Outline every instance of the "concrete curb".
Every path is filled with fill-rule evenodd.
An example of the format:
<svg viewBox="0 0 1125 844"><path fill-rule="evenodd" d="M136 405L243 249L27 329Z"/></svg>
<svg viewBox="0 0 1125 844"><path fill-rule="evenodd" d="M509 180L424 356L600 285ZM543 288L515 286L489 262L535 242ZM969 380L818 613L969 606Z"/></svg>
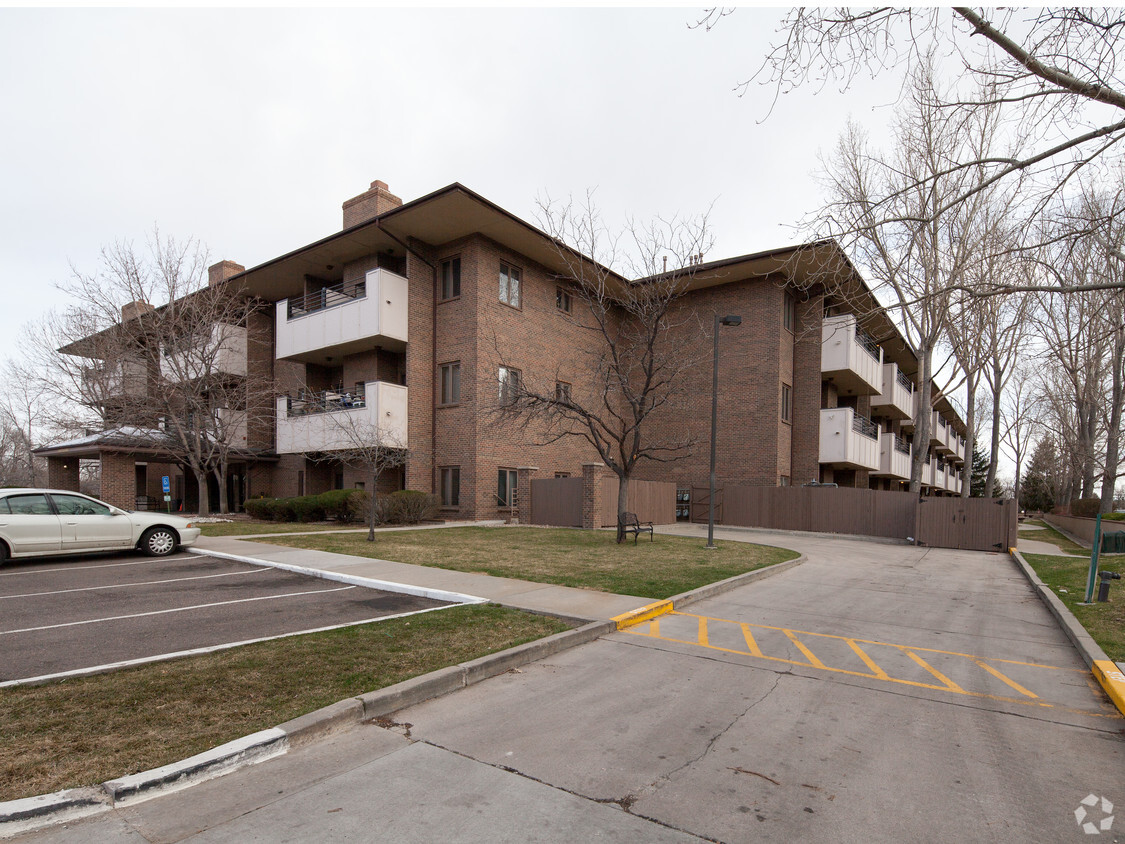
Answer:
<svg viewBox="0 0 1125 844"><path fill-rule="evenodd" d="M708 599L790 569L806 561L808 556L802 554L796 558L709 584L662 601L655 602L627 613L614 617L612 621L618 630L623 630L702 600Z"/></svg>
<svg viewBox="0 0 1125 844"><path fill-rule="evenodd" d="M1053 591L1043 583L1034 570L1016 548L1010 548L1009 553L1046 607L1062 628L1067 637L1078 651L1083 660L1121 713L1125 716L1125 676L1107 656L1101 648Z"/></svg>
<svg viewBox="0 0 1125 844"><path fill-rule="evenodd" d="M0 838L8 838L50 825L66 822L142 801L188 787L280 755L332 733L457 690L531 662L597 639L617 628L612 621L591 622L580 627L404 681L384 689L346 699L272 728L235 740L179 762L107 782L100 787L73 789L0 803Z"/></svg>

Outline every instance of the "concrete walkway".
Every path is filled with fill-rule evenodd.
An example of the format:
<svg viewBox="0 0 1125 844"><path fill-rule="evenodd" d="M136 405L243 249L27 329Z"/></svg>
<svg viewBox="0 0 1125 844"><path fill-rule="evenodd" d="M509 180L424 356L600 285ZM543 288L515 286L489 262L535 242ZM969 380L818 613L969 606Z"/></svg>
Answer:
<svg viewBox="0 0 1125 844"><path fill-rule="evenodd" d="M305 549L301 549L225 537L201 537L193 548L203 551L211 551L246 559L254 559L334 573L402 584L428 589L439 589L483 598L508 607L590 621L608 620L651 603L652 598L615 594L492 576Z"/></svg>

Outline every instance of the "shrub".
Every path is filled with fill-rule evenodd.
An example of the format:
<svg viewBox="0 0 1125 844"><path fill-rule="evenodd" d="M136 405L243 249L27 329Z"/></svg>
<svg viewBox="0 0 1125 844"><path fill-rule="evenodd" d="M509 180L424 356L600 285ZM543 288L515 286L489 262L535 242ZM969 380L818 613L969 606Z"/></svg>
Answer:
<svg viewBox="0 0 1125 844"><path fill-rule="evenodd" d="M244 506L245 512L253 518L261 520L272 520L274 499L262 498L264 499L249 499L244 502Z"/></svg>
<svg viewBox="0 0 1125 844"><path fill-rule="evenodd" d="M280 522L293 522L297 521L297 514L293 503L295 499L274 499L272 503L272 520Z"/></svg>
<svg viewBox="0 0 1125 844"><path fill-rule="evenodd" d="M1103 514L1103 520L1120 521L1125 521L1125 512L1111 512L1113 513Z"/></svg>
<svg viewBox="0 0 1125 844"><path fill-rule="evenodd" d="M1096 516L1100 508L1101 503L1100 498L1091 497L1078 499L1072 502L1070 506L1071 516L1092 518Z"/></svg>
<svg viewBox="0 0 1125 844"><path fill-rule="evenodd" d="M370 493L365 491L354 491L348 500L348 506L351 512L352 520L359 523L367 524L368 514L368 509L370 505ZM395 502L391 496L379 495L376 499L375 503L374 524L379 525L394 521L394 508Z"/></svg>
<svg viewBox="0 0 1125 844"><path fill-rule="evenodd" d="M303 522L309 522L324 521L326 517L324 508L319 500L319 496L304 496L286 500L294 510L296 520Z"/></svg>
<svg viewBox="0 0 1125 844"><path fill-rule="evenodd" d="M323 509L325 516L342 523L347 523L353 521L353 516L349 501L361 492L353 489L344 489L328 491L317 496L318 503Z"/></svg>
<svg viewBox="0 0 1125 844"><path fill-rule="evenodd" d="M391 521L409 524L415 524L425 519L434 518L438 511L438 496L415 490L401 490L391 494L393 516Z"/></svg>

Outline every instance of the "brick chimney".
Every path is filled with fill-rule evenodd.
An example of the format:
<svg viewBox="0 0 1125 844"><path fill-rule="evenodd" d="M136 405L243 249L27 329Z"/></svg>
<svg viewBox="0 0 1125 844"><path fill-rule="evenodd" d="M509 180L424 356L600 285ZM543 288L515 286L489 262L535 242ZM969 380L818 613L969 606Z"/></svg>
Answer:
<svg viewBox="0 0 1125 844"><path fill-rule="evenodd" d="M140 316L145 313L155 310L155 306L143 301L135 301L123 305L121 309L121 317L123 321Z"/></svg>
<svg viewBox="0 0 1125 844"><path fill-rule="evenodd" d="M403 200L389 192L388 185L384 182L376 180L372 182L369 190L344 202L342 206L343 214L343 225L345 229L374 218L401 205Z"/></svg>
<svg viewBox="0 0 1125 844"><path fill-rule="evenodd" d="M244 271L245 267L235 262L228 260L224 260L213 265L208 268L208 276L209 286L214 286L223 282L235 275Z"/></svg>

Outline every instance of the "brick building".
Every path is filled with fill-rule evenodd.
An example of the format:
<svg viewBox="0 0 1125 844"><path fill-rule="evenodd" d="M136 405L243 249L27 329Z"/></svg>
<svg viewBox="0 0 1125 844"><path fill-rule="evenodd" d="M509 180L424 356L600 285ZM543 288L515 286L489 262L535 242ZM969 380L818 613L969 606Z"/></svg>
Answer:
<svg viewBox="0 0 1125 844"><path fill-rule="evenodd" d="M567 269L554 242L539 230L457 183L405 204L378 180L367 191L343 203L343 230L248 270L228 260L212 267L211 283L237 285L265 305L247 326L239 374L257 400L274 403L267 424L249 424L233 475L232 502L259 495L290 496L365 485L364 472L331 458L352 432L377 429L410 447L409 461L380 478L383 489L411 488L439 493L447 516L490 519L508 512L520 478L583 475L583 465L597 460L592 448L574 437L548 443L541 428L504 426L493 411L508 378L552 378L565 387L590 380L581 351L591 338L570 312L573 303L559 282ZM688 291L674 306L698 315L696 340L706 341L713 314L739 314L743 323L721 334L718 473L720 481L772 485L817 481L883 489L906 489L916 407L917 359L836 244L823 242L694 265ZM162 474L176 475L186 508L191 505L191 481L173 464L116 430L45 448L53 486L76 488L78 457L102 459L103 498L132 508L135 496L154 495ZM708 474L711 383L709 362L686 386L682 402L655 426L685 434L699 445L675 463L645 465L638 477L703 485ZM964 427L950 404L940 396L933 409L932 455L923 483L928 494L957 494L961 482L951 474L965 459ZM846 302L826 294L843 281L858 292Z"/></svg>

